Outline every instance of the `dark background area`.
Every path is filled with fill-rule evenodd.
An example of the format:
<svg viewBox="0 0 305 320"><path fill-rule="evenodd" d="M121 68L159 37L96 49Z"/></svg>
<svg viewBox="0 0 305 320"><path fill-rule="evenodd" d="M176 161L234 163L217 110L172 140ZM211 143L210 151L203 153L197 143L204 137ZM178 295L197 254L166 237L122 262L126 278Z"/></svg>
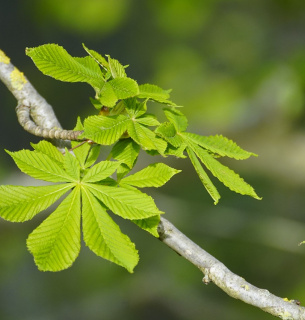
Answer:
<svg viewBox="0 0 305 320"><path fill-rule="evenodd" d="M225 264L230 269L258 287L266 288L276 295L300 300L305 305L305 247L297 245L305 239L304 195L305 187L305 106L304 102L305 76L305 5L304 1L264 0L251 1L229 0L146 1L134 0L50 0L40 1L2 0L0 12L0 47L53 107L62 125L68 129L73 128L78 114L83 117L96 112L87 98L94 94L89 85L64 83L42 75L25 54L25 48L48 43L59 43L73 56L85 56L81 43L103 54L109 54L124 64L129 64L128 75L142 83L154 83L166 89L173 88L172 98L189 118L189 131L206 135L222 134L234 140L245 149L257 153L260 157L242 161L224 161L254 187L263 200L259 201L233 193L214 180L222 196L219 204L214 206L188 160L165 159L166 163L184 171L159 190L148 190L168 219L193 240ZM150 235L126 223L122 228L135 242L140 253L140 262L132 275L123 269L97 257L83 245L80 256L70 269L57 273L40 273L26 249L25 238L49 213L42 213L30 222L19 225L0 220L0 319L10 320L101 319L175 319L179 320L220 319L274 319L270 315L229 297L214 285L203 286L202 273ZM0 84L0 183L6 184L30 185L37 182L28 179L18 171L4 149L15 150L29 147L29 143L38 141L18 125L14 109L17 102L4 85ZM155 160L143 154L143 160L136 165L138 169Z"/></svg>

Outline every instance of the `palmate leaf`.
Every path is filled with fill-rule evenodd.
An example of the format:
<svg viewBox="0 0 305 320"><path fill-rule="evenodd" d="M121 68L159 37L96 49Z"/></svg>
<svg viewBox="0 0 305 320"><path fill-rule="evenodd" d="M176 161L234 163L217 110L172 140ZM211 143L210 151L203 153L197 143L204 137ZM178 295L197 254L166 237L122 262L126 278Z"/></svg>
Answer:
<svg viewBox="0 0 305 320"><path fill-rule="evenodd" d="M141 192L137 190L132 190L120 187L113 187L102 185L92 184L86 183L85 186L100 200L113 212L118 215L125 219L132 219L130 220L147 218L153 216L163 214L156 206L152 198L146 194Z"/></svg>
<svg viewBox="0 0 305 320"><path fill-rule="evenodd" d="M167 143L163 140L159 138L150 130L136 121L129 121L127 129L128 133L132 139L140 145L141 145L144 150L157 150L162 156L167 146Z"/></svg>
<svg viewBox="0 0 305 320"><path fill-rule="evenodd" d="M85 243L95 254L124 267L130 272L133 272L134 267L137 265L139 259L137 251L134 244L130 240L128 237L121 232L119 227L110 217L99 201L84 187L82 191L83 213L83 234Z"/></svg>
<svg viewBox="0 0 305 320"><path fill-rule="evenodd" d="M29 236L27 240L27 244L29 251L33 254L36 264L41 271L59 271L70 267L77 257L80 250L80 221L81 217L80 196L80 188L75 188L50 216L39 225Z"/></svg>
<svg viewBox="0 0 305 320"><path fill-rule="evenodd" d="M232 170L218 162L215 158L202 148L196 145L192 145L191 147L200 159L203 164L210 170L212 174L216 177L226 186L231 190L244 195L248 195L256 199L261 199L255 192L253 188L248 184L237 174Z"/></svg>
<svg viewBox="0 0 305 320"><path fill-rule="evenodd" d="M220 195L216 188L201 165L195 154L191 148L187 147L187 152L192 163L200 179L207 191L210 195L214 201L215 206L217 204L220 198Z"/></svg>
<svg viewBox="0 0 305 320"><path fill-rule="evenodd" d="M89 56L82 58L74 58L62 47L55 44L47 44L33 48L26 48L26 54L31 57L38 69L44 74L52 77L58 80L69 82L86 82L95 88L101 89L104 83L104 78L99 66L94 59Z"/></svg>
<svg viewBox="0 0 305 320"><path fill-rule="evenodd" d="M237 145L236 143L221 135L211 136L202 136L192 133L184 132L183 137L194 143L199 145L204 148L212 152L221 156L227 156L238 160L250 158L248 157L252 156L256 156L255 154L244 150Z"/></svg>
<svg viewBox="0 0 305 320"><path fill-rule="evenodd" d="M165 164L161 163L155 163L150 165L142 170L137 172L134 174L128 176L121 180L120 184L122 185L126 184L141 188L146 187L161 187L175 175L182 171L170 167Z"/></svg>
<svg viewBox="0 0 305 320"><path fill-rule="evenodd" d="M6 151L13 159L20 170L25 173L36 179L52 182L69 182L74 180L74 178L68 175L66 171L51 158L47 155L40 152L27 150L22 150L17 152L12 152Z"/></svg>
<svg viewBox="0 0 305 320"><path fill-rule="evenodd" d="M23 222L32 219L35 215L51 206L55 202L70 189L73 187L73 184L59 184L61 185L56 185L33 187L29 187L5 185L0 186L0 215L3 219L14 222Z"/></svg>
<svg viewBox="0 0 305 320"><path fill-rule="evenodd" d="M127 124L130 120L126 116L122 115L112 116L107 117L103 116L92 116L87 118L84 123L84 132L82 135L82 137L89 139L99 144L104 145L110 145L117 141L127 129Z"/></svg>

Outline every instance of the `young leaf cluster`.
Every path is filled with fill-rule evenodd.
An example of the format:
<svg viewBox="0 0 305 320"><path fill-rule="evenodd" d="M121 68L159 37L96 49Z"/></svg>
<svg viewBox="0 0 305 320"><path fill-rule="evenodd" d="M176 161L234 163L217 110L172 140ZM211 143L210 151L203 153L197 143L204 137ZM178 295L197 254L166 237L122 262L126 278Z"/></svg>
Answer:
<svg viewBox="0 0 305 320"><path fill-rule="evenodd" d="M242 149L234 142L220 135L212 136L201 136L187 131L188 122L185 116L170 99L170 91L151 84L138 85L136 81L127 76L126 67L108 55L104 56L82 45L89 56L80 58L71 56L63 47L53 44L47 44L34 48L28 48L26 52L32 59L40 71L58 80L70 82L85 82L92 86L95 92L95 97L90 99L94 107L99 110L99 114L87 117L83 123L78 119L75 130L83 131L81 138L85 139L85 143L72 142L73 154L67 150L64 155L46 140L33 145L34 151L24 150L9 153L21 171L37 179L57 183L53 185L40 187L0 186L0 216L6 220L20 222L32 219L35 215L49 207L66 193L68 194L53 213L36 229L28 237L27 244L40 270L58 271L68 267L75 261L80 249L81 228L85 243L95 254L126 268L131 273L138 261L138 254L133 243L120 229L110 216L109 211L132 222L157 237L157 228L162 212L156 206L153 199L137 188L161 187L174 175L180 171L172 168L163 163L155 163L133 174L129 174L136 164L141 149L152 155L173 156L180 158L189 158L204 186L217 205L220 196L207 171L230 189L238 193L260 199L252 187L248 184L235 172L222 164L217 160L225 156L239 160L246 159L254 154ZM158 102L157 106L162 105L166 121L160 122L155 115L147 112L150 102ZM101 146L113 146L106 161L97 162Z"/></svg>

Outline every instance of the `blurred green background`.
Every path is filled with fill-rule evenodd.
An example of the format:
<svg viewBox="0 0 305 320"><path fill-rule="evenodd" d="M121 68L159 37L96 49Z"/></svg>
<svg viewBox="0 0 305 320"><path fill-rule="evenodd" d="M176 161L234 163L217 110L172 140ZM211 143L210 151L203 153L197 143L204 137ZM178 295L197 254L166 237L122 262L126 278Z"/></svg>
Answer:
<svg viewBox="0 0 305 320"><path fill-rule="evenodd" d="M183 112L189 117L190 131L206 135L222 134L234 140L245 149L257 153L260 157L241 162L228 160L224 162L242 175L264 199L259 201L232 193L216 182L223 198L216 207L203 188L188 160L165 159L166 163L184 171L159 190L147 190L155 197L157 205L179 229L238 274L257 286L267 289L277 295L299 300L305 304L305 246L297 246L305 237L305 129L305 22L305 2L297 0L260 0L252 1L230 0L147 0L44 0L11 0L1 1L0 18L0 47L26 75L37 89L53 106L64 128L73 128L78 113L83 117L95 112L88 99L93 93L89 85L62 83L42 75L24 52L25 48L47 43L57 43L64 46L72 56L84 56L81 43L104 54L109 54L124 64L129 64L128 75L142 83L155 83L166 89L173 88L172 99L178 104L184 106ZM136 242L141 258L134 275L97 257L84 246L79 257L71 269L58 273L43 273L38 271L25 245L26 237L48 213L38 215L32 222L17 225L0 220L0 319L8 320L131 319L187 320L212 319L274 319L270 315L229 297L212 284L205 286L201 283L202 273L157 240L131 225L123 223L123 229ZM34 183L18 172L12 161L3 149L16 150L29 147L29 142L39 140L24 132L18 124L14 110L16 101L4 85L0 84L0 180L2 184L30 185ZM143 159L137 165L138 169L156 160L143 154Z"/></svg>

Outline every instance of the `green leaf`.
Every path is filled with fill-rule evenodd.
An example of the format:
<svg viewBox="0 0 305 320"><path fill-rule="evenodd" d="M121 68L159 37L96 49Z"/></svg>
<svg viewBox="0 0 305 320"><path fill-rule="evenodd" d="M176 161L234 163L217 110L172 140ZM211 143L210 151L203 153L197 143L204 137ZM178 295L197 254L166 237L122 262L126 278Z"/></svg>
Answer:
<svg viewBox="0 0 305 320"><path fill-rule="evenodd" d="M117 141L127 129L127 124L130 120L126 116L122 115L115 116L107 116L109 117L101 116L94 116L88 117L85 121L84 126L85 128L84 133L82 136L95 142L102 145L110 145Z"/></svg>
<svg viewBox="0 0 305 320"><path fill-rule="evenodd" d="M161 88L155 85L149 84L144 84L139 86L139 93L138 97L141 98L148 98L157 101L161 100L161 102L168 99L170 97L169 92L172 90L164 90Z"/></svg>
<svg viewBox="0 0 305 320"><path fill-rule="evenodd" d="M112 88L115 94L118 99L125 99L131 97L133 97L137 95L139 91L137 82L131 78L125 77L118 78L120 77L114 79L107 82Z"/></svg>
<svg viewBox="0 0 305 320"><path fill-rule="evenodd" d="M160 217L159 215L148 218L139 220L132 220L135 224L144 230L150 233L154 236L156 237L160 237L159 236L157 229L158 226L160 221Z"/></svg>
<svg viewBox="0 0 305 320"><path fill-rule="evenodd" d="M125 105L124 101L126 100L122 100L118 102L114 107L110 109L109 116L117 115L122 114L123 114L125 109Z"/></svg>
<svg viewBox="0 0 305 320"><path fill-rule="evenodd" d="M55 44L48 44L33 48L26 48L26 54L31 57L38 69L44 74L52 77L58 80L69 82L86 82L95 88L102 88L104 81L103 75L98 65L93 58L89 57L79 58L74 58L62 47Z"/></svg>
<svg viewBox="0 0 305 320"><path fill-rule="evenodd" d="M80 192L79 188L75 188L51 215L38 226L29 236L27 240L27 246L29 250L33 255L39 270L44 271L59 271L70 267L77 257L79 253L81 244L80 239L80 220L81 216L80 197Z"/></svg>
<svg viewBox="0 0 305 320"><path fill-rule="evenodd" d="M165 152L165 155L171 155L180 158L187 158L184 154L184 150L185 150L187 145L184 142L180 147L176 148L169 144Z"/></svg>
<svg viewBox="0 0 305 320"><path fill-rule="evenodd" d="M107 178L111 175L116 171L120 164L120 162L106 161L101 161L93 166L93 167L89 169L85 175L82 180L84 182L97 182Z"/></svg>
<svg viewBox="0 0 305 320"><path fill-rule="evenodd" d="M170 94L171 90L164 90L161 88L155 85L149 84L144 84L139 86L139 93L138 97L140 98L144 98L148 99L164 104L171 106L176 106L176 104L168 99L170 97L169 92Z"/></svg>
<svg viewBox="0 0 305 320"><path fill-rule="evenodd" d="M91 145L91 147L85 163L85 167L87 168L94 164L97 160L99 156L100 152L100 150L101 146L96 144L95 145Z"/></svg>
<svg viewBox="0 0 305 320"><path fill-rule="evenodd" d="M75 141L71 141L71 145L73 149L73 152L78 160L81 167L84 168L87 157L90 150L91 146L92 145L87 142L83 143L84 142ZM79 117L78 116L76 126L74 127L74 131L80 131L84 130L84 127Z"/></svg>
<svg viewBox="0 0 305 320"><path fill-rule="evenodd" d="M73 147L73 152L78 160L81 167L82 169L87 168L91 166L97 159L99 155L100 151L100 146L95 144L89 143L90 142L81 143L77 141L71 141L72 149ZM78 117L76 126L75 126L74 130L80 130L78 131L84 130L84 128L79 117Z"/></svg>
<svg viewBox="0 0 305 320"><path fill-rule="evenodd" d="M155 118L157 117L151 114L146 114L142 116L137 118L137 122L147 126L159 126L160 124L160 122Z"/></svg>
<svg viewBox="0 0 305 320"><path fill-rule="evenodd" d="M220 196L216 188L202 167L195 154L192 150L191 148L187 147L187 151L190 159L200 179L207 191L210 195L214 201L215 206L217 204L220 198Z"/></svg>
<svg viewBox="0 0 305 320"><path fill-rule="evenodd" d="M99 100L91 98L90 96L89 99L92 104L95 108L95 109L100 110L101 110L101 109L103 106L101 102Z"/></svg>
<svg viewBox="0 0 305 320"><path fill-rule="evenodd" d="M131 167L130 169L125 163L120 163L122 164L118 167L117 172L117 182L118 182L127 174L131 171Z"/></svg>
<svg viewBox="0 0 305 320"><path fill-rule="evenodd" d="M151 130L140 124L135 121L131 121L128 123L128 127L127 129L128 133L132 139L136 142L141 145L144 150L156 150L161 154L163 155L165 150L167 146L167 143L163 140L157 137L156 136Z"/></svg>
<svg viewBox="0 0 305 320"><path fill-rule="evenodd" d="M113 88L109 82L106 82L102 88L102 89L99 94L99 100L102 105L110 108L114 107L116 103L118 100L118 98L115 93L113 89Z"/></svg>
<svg viewBox="0 0 305 320"><path fill-rule="evenodd" d="M27 150L23 150L15 152L10 152L6 150L6 151L13 159L20 170L34 178L52 182L66 182L73 181L73 178L68 175L61 166L58 165L56 161L55 161L47 155L40 152Z"/></svg>
<svg viewBox="0 0 305 320"><path fill-rule="evenodd" d="M126 110L128 114L131 118L137 118L146 113L147 109L146 100L140 103L141 102L138 102L136 98L129 98L124 100L124 103L126 107Z"/></svg>
<svg viewBox="0 0 305 320"><path fill-rule="evenodd" d="M251 155L256 156L255 154L244 150L237 145L236 143L221 135L211 136L208 137L186 132L182 135L190 141L201 146L202 147L212 152L221 156L227 156L238 160L243 159L248 159Z"/></svg>
<svg viewBox="0 0 305 320"><path fill-rule="evenodd" d="M162 163L154 163L143 169L143 170L139 171L132 175L130 175L121 180L121 184L128 184L137 187L141 188L146 187L160 187L164 185L168 181L172 178L171 177L180 172L182 170L177 170L166 165Z"/></svg>
<svg viewBox="0 0 305 320"><path fill-rule="evenodd" d="M45 140L41 140L39 143L35 144L31 143L31 145L35 150L47 155L59 165L62 166L62 165L64 161L64 157L62 153L51 143Z"/></svg>
<svg viewBox="0 0 305 320"><path fill-rule="evenodd" d="M75 156L73 156L66 148L66 152L64 158L64 166L65 170L70 177L75 181L79 181L80 179L80 166L78 161Z"/></svg>
<svg viewBox="0 0 305 320"><path fill-rule="evenodd" d="M131 169L133 168L135 161L137 158L139 154L140 148L138 144L134 142L131 138L127 138L129 139L123 139L118 141L113 147L111 152L112 156L112 158L124 163Z"/></svg>
<svg viewBox="0 0 305 320"><path fill-rule="evenodd" d="M107 69L109 69L109 65L107 61L102 55L95 51L91 49L88 49L83 43L82 45L85 50L96 62L104 68Z"/></svg>
<svg viewBox="0 0 305 320"><path fill-rule="evenodd" d="M162 214L163 212L159 211L154 202L152 198L146 194L141 192L137 190L130 190L123 188L92 184L86 184L86 185L91 192L109 208L113 212L118 215L126 219L140 219L147 218L153 216Z"/></svg>
<svg viewBox="0 0 305 320"><path fill-rule="evenodd" d="M155 131L156 134L161 137L165 140L172 145L177 148L182 145L183 142L184 144L183 140L180 135L177 135L177 132L175 127L173 123L169 122L165 122L161 124Z"/></svg>
<svg viewBox="0 0 305 320"><path fill-rule="evenodd" d="M92 194L85 189L82 190L83 211L83 228L84 240L86 244L95 254L126 268L129 272L133 272L134 267L137 265L139 259L137 251L134 244L130 241L129 237L123 234L118 226L110 217L104 208Z"/></svg>
<svg viewBox="0 0 305 320"><path fill-rule="evenodd" d="M70 189L73 187L73 184L61 184L59 185L54 185L34 187L29 187L5 185L0 186L0 215L3 219L14 222L23 222L32 219L35 215L51 206L55 202Z"/></svg>
<svg viewBox="0 0 305 320"><path fill-rule="evenodd" d="M167 118L175 127L177 131L178 132L182 132L186 130L188 125L188 123L187 119L183 114L183 113L174 108L164 108L163 110Z"/></svg>
<svg viewBox="0 0 305 320"><path fill-rule="evenodd" d="M253 188L248 184L237 174L232 170L218 162L215 158L206 151L200 147L193 145L192 148L197 155L200 159L203 164L210 170L212 174L216 177L226 186L231 190L244 195L248 195L256 199L261 199L255 192Z"/></svg>
<svg viewBox="0 0 305 320"><path fill-rule="evenodd" d="M111 72L112 77L114 78L127 77L124 66L120 64L119 60L113 59L108 55L107 54L108 60L109 68Z"/></svg>

